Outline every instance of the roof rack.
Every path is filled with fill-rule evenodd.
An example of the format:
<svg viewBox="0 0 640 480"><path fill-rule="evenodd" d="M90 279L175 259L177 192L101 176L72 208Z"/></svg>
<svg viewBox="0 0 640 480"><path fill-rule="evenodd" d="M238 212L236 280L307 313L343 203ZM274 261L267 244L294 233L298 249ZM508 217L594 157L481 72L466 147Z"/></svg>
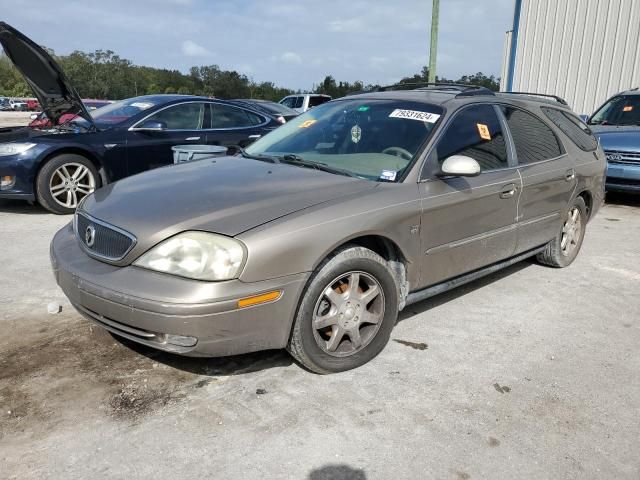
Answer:
<svg viewBox="0 0 640 480"><path fill-rule="evenodd" d="M455 97L463 96L486 95L494 96L494 92L485 87L471 84L464 84L440 82L422 82L420 83L401 83L379 87L375 91L409 90L425 90L448 91L459 92Z"/></svg>
<svg viewBox="0 0 640 480"><path fill-rule="evenodd" d="M513 92L509 91L511 92L500 92L498 93L505 94L524 95L531 96L535 96L549 98L553 99L559 103L568 106L568 103L562 98L558 96L549 94L545 94L529 92Z"/></svg>

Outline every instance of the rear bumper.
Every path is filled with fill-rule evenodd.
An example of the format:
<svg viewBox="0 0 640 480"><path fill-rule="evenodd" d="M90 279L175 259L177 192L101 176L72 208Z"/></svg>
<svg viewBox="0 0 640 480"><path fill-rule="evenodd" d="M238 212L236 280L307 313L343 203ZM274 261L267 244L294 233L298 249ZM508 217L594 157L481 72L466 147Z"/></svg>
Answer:
<svg viewBox="0 0 640 480"><path fill-rule="evenodd" d="M222 282L201 282L153 272L132 266L120 267L105 264L89 257L81 250L69 225L57 233L51 244L51 261L57 282L76 309L87 319L120 336L162 350L190 356L223 356L286 347L299 296L309 276L305 273L254 283L245 283L238 280ZM242 309L237 308L237 299L268 292L279 289L282 293L276 301Z"/></svg>

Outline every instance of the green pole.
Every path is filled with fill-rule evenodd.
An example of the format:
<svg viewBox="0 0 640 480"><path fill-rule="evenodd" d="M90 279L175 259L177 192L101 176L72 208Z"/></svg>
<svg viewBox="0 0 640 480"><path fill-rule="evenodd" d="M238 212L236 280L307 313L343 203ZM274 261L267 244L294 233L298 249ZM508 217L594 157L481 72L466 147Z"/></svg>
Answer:
<svg viewBox="0 0 640 480"><path fill-rule="evenodd" d="M433 0L432 12L431 33L430 49L428 82L432 83L436 83L436 68L437 46L438 35L439 17L439 6L440 0Z"/></svg>

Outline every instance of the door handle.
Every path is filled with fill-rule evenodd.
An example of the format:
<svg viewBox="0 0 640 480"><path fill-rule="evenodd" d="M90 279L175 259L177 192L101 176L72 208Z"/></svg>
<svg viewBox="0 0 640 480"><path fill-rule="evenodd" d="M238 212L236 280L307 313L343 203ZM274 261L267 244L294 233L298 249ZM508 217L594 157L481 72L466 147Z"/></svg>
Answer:
<svg viewBox="0 0 640 480"><path fill-rule="evenodd" d="M513 197L515 194L517 189L515 184L510 184L505 186L504 186L499 195L501 199L507 199Z"/></svg>
<svg viewBox="0 0 640 480"><path fill-rule="evenodd" d="M248 139L257 139L261 137L263 135L257 134L253 134L255 135L249 135Z"/></svg>
<svg viewBox="0 0 640 480"><path fill-rule="evenodd" d="M195 141L200 140L201 137L197 136L199 137L188 137L184 140L187 141Z"/></svg>
<svg viewBox="0 0 640 480"><path fill-rule="evenodd" d="M565 175L565 180L568 182L572 181L574 179L576 175L574 170L572 169L571 169L567 171Z"/></svg>

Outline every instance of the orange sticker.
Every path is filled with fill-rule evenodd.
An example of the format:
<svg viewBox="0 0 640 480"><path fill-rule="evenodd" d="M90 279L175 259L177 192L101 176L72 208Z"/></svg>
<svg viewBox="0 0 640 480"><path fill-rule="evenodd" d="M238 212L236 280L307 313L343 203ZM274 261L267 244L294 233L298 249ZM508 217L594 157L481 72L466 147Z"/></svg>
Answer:
<svg viewBox="0 0 640 480"><path fill-rule="evenodd" d="M490 132L487 125L483 124L477 123L477 127L480 137L485 140L491 140L491 137Z"/></svg>
<svg viewBox="0 0 640 480"><path fill-rule="evenodd" d="M315 123L316 123L317 120L313 119L312 120L308 120L300 124L299 128L308 128Z"/></svg>
<svg viewBox="0 0 640 480"><path fill-rule="evenodd" d="M635 108L632 106L625 106L623 109L624 112L629 112L633 110Z"/></svg>

